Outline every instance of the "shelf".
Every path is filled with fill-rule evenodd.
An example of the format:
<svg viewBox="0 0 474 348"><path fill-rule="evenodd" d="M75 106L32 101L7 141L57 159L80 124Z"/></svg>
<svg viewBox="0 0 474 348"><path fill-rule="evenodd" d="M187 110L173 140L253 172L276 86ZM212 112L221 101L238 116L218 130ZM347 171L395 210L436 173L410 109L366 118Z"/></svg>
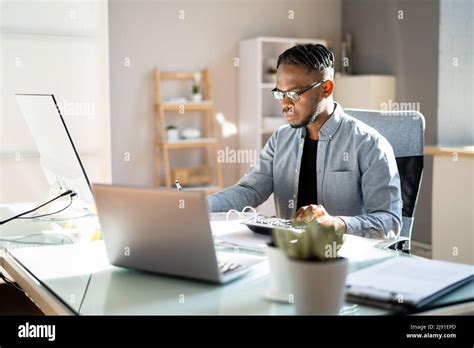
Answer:
<svg viewBox="0 0 474 348"><path fill-rule="evenodd" d="M183 191L197 191L202 190L206 191L207 194L211 194L219 191L223 189L223 187L221 186L212 185L186 186L183 185L182 187ZM168 188L176 188L176 186L174 185L172 185Z"/></svg>
<svg viewBox="0 0 474 348"><path fill-rule="evenodd" d="M223 187L221 167L218 157L218 135L211 90L210 78L208 70L204 69L199 72L195 71L184 71L164 72L159 69L154 69L155 83L155 124L157 128L155 144L155 185L161 186L161 175L163 171L165 181L164 186L173 187L174 181L179 179L183 187L194 185L204 187L208 190L217 189ZM167 141L174 138L166 136L166 112L178 112L183 115L185 111L192 115L201 112L200 119L201 137L192 139L179 139L175 141ZM160 91L162 80L192 80L194 86L198 78L202 100L189 99L184 97L162 98ZM182 157L186 162L191 159L193 154L174 150L187 150L199 150L201 154L201 166L184 167L172 167L170 157Z"/></svg>
<svg viewBox="0 0 474 348"><path fill-rule="evenodd" d="M161 72L161 78L164 79L183 80L193 80L194 76L194 72Z"/></svg>
<svg viewBox="0 0 474 348"><path fill-rule="evenodd" d="M207 110L211 110L213 106L212 102L210 101L205 101L201 102L183 102L179 103L163 102L156 105L161 108L165 111L180 111L180 109L184 106L185 111L186 110L192 111Z"/></svg>
<svg viewBox="0 0 474 348"><path fill-rule="evenodd" d="M192 191L205 190L208 194L220 191L223 187L219 186L211 185L207 185L203 186L187 186L189 187L183 186L183 191Z"/></svg>
<svg viewBox="0 0 474 348"><path fill-rule="evenodd" d="M186 139L174 142L163 142L159 143L159 146L163 147L167 147L169 149L178 149L185 148L202 147L217 144L218 142L217 138L200 138L198 139Z"/></svg>

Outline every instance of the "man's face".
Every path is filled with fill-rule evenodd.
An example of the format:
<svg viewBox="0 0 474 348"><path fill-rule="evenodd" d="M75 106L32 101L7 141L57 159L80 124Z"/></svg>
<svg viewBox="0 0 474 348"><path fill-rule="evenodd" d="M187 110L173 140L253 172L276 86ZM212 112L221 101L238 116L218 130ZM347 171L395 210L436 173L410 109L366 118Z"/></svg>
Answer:
<svg viewBox="0 0 474 348"><path fill-rule="evenodd" d="M323 111L324 101L323 94L324 84L309 90L299 96L299 100L293 101L286 96L280 101L282 108L282 112L286 119L293 128L305 127L310 121L313 115L318 115ZM312 84L321 80L321 73L308 73L305 68L291 64L283 64L278 67L277 74L277 89L284 92L291 91L298 91Z"/></svg>

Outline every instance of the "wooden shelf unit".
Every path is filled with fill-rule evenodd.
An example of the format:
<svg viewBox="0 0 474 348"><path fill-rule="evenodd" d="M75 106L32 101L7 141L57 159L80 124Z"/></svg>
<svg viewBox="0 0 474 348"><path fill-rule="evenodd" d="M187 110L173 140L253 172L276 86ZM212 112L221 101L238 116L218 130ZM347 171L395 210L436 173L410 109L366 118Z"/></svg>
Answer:
<svg viewBox="0 0 474 348"><path fill-rule="evenodd" d="M180 175L189 178L190 182L181 182L185 189L203 189L210 193L220 190L223 185L221 168L217 156L218 146L217 129L211 93L208 70L201 70L201 85L203 100L199 102L190 101L186 102L166 102L161 99L161 86L162 80L194 80L194 72L163 72L156 68L154 73L155 85L155 98L156 102L155 115L156 135L155 146L155 185L161 186L161 162L163 163L164 179L164 187L175 187L175 182L177 178L173 178L173 173L182 173L187 170L189 175ZM166 112L178 112L183 113L188 112L201 112L202 137L195 139L181 139L177 141L169 142L166 133ZM180 167L175 169L170 166L170 150L182 151L188 149L204 149L204 164L199 166ZM198 178L198 183L193 182L193 178Z"/></svg>

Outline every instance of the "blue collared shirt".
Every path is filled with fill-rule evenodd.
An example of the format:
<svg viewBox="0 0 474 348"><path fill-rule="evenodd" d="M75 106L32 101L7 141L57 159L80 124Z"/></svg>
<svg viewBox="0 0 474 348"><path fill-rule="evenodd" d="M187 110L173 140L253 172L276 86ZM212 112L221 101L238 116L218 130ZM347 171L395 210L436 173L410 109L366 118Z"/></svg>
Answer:
<svg viewBox="0 0 474 348"><path fill-rule="evenodd" d="M317 204L322 204L330 215L339 216L346 222L347 233L371 238L392 239L398 237L401 227L401 209L402 205L399 174L392 147L382 135L364 123L344 113L342 107L338 103L333 114L320 129L317 153ZM259 161L234 185L212 195L207 198L211 212L220 212L232 209L242 210L246 206L256 207L266 201L273 192L277 217L288 219L294 216L297 204L299 177L299 172L306 133L306 127L295 129L286 125L281 127L273 134L260 153Z"/></svg>

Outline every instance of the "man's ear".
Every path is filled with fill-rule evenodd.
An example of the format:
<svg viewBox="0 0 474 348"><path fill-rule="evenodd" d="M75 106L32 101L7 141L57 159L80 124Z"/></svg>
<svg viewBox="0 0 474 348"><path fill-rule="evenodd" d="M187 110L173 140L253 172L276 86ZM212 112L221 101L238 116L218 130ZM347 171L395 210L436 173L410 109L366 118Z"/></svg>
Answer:
<svg viewBox="0 0 474 348"><path fill-rule="evenodd" d="M324 91L323 89L324 97L326 98L332 95L332 92L333 94L335 84L334 83L332 80L328 80L324 85Z"/></svg>

